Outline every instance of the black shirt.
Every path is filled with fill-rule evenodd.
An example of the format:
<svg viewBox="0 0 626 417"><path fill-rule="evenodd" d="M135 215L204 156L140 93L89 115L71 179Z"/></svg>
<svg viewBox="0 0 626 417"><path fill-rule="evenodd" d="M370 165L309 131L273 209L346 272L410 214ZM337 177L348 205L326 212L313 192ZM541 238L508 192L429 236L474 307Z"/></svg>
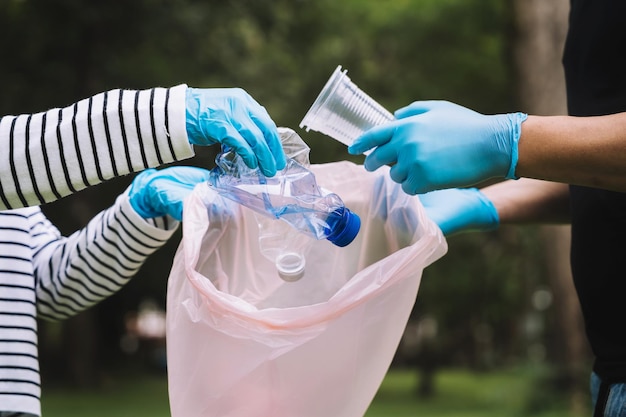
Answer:
<svg viewBox="0 0 626 417"><path fill-rule="evenodd" d="M571 264L575 284L581 304L588 338L595 357L594 369L602 379L609 381L626 381L626 194L571 185L572 229ZM626 111L626 0L571 0L570 23L563 59L566 79L569 114L577 116L605 115Z"/></svg>

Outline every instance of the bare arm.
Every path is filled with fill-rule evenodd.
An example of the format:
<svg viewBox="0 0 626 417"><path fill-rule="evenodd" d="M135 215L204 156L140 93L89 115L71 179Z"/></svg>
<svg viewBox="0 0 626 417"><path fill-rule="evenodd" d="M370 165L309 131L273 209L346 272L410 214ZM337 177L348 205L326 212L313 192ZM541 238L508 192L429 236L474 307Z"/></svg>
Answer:
<svg viewBox="0 0 626 417"><path fill-rule="evenodd" d="M619 191L626 191L626 112L611 115L588 117L558 116L531 116L523 123L519 144L519 158L516 171L517 176L567 183Z"/></svg>
<svg viewBox="0 0 626 417"><path fill-rule="evenodd" d="M522 178L516 181L505 181L486 187L481 190L486 197L493 203L500 219L500 224L558 223L566 223L570 222L569 203L569 187L565 184L526 178Z"/></svg>
<svg viewBox="0 0 626 417"><path fill-rule="evenodd" d="M498 213L501 224L553 223L570 223L569 202L569 183L626 192L626 112L612 115L588 117L558 116L531 116L523 123L519 144L519 157L516 173L521 178L516 181L505 181L486 187L481 190L493 203Z"/></svg>

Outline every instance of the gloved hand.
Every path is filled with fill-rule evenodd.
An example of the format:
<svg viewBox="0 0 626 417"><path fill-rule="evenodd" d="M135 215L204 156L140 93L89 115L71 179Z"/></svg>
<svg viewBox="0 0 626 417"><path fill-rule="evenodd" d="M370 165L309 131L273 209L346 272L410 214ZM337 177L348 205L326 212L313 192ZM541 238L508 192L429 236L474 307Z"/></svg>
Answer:
<svg viewBox="0 0 626 417"><path fill-rule="evenodd" d="M423 101L414 103L395 112L396 121L372 128L356 140L348 149L351 154L359 154L376 147L366 158L364 164L367 170L372 171L385 164L391 165L390 175L394 181L401 184L404 191L409 194L418 194L438 189L471 185L493 177L515 178L515 170L517 163L518 142L522 123L528 115L520 113L484 115L453 103L442 101Z"/></svg>
<svg viewBox="0 0 626 417"><path fill-rule="evenodd" d="M429 218L439 226L445 236L465 231L486 231L496 229L499 225L499 216L492 202L482 192L475 188L462 189L458 188L453 188L434 191L419 195L420 200Z"/></svg>
<svg viewBox="0 0 626 417"><path fill-rule="evenodd" d="M248 167L253 168L260 167L263 174L270 177L275 175L276 171L284 168L286 161L276 126L265 109L243 90L239 88L226 88L204 89L188 88L186 94L186 127L190 143L197 145L225 144L234 149L236 153L240 155Z"/></svg>
<svg viewBox="0 0 626 417"><path fill-rule="evenodd" d="M130 204L140 216L146 219L165 215L169 215L177 220L182 220L183 201L198 183L208 180L211 171L199 168L184 166L176 166L160 170L147 169L138 174L134 179L130 187L129 194Z"/></svg>

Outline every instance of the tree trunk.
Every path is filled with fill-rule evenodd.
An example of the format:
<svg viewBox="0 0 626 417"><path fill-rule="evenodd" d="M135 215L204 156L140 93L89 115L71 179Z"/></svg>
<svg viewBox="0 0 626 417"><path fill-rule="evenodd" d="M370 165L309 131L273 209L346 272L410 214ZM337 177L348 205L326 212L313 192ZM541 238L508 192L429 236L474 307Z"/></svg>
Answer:
<svg viewBox="0 0 626 417"><path fill-rule="evenodd" d="M517 35L515 50L515 57L519 74L520 97L524 110L531 114L548 115L567 114L564 76L561 60L566 33L569 8L569 0L514 0ZM578 300L572 280L569 260L570 234L570 226L546 226L541 230L545 247L546 265L554 302L552 310L554 327L553 340L559 345L554 348L560 353L551 355L561 373L558 377L562 387L570 392L570 412L580 413L584 410L588 395L586 379L581 381L581 371L589 362L589 350L584 334L582 317Z"/></svg>

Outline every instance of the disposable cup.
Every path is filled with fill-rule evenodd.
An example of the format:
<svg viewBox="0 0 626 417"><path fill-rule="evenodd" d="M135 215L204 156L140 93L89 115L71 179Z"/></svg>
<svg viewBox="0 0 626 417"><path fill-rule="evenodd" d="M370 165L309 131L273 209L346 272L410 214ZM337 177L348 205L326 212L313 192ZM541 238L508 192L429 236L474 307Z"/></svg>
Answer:
<svg viewBox="0 0 626 417"><path fill-rule="evenodd" d="M342 71L341 64L335 70L303 119L299 126L307 131L313 130L324 134L349 146L358 137L363 133L373 127L394 120L394 116L381 105L374 100L351 81L347 75L347 70Z"/></svg>

